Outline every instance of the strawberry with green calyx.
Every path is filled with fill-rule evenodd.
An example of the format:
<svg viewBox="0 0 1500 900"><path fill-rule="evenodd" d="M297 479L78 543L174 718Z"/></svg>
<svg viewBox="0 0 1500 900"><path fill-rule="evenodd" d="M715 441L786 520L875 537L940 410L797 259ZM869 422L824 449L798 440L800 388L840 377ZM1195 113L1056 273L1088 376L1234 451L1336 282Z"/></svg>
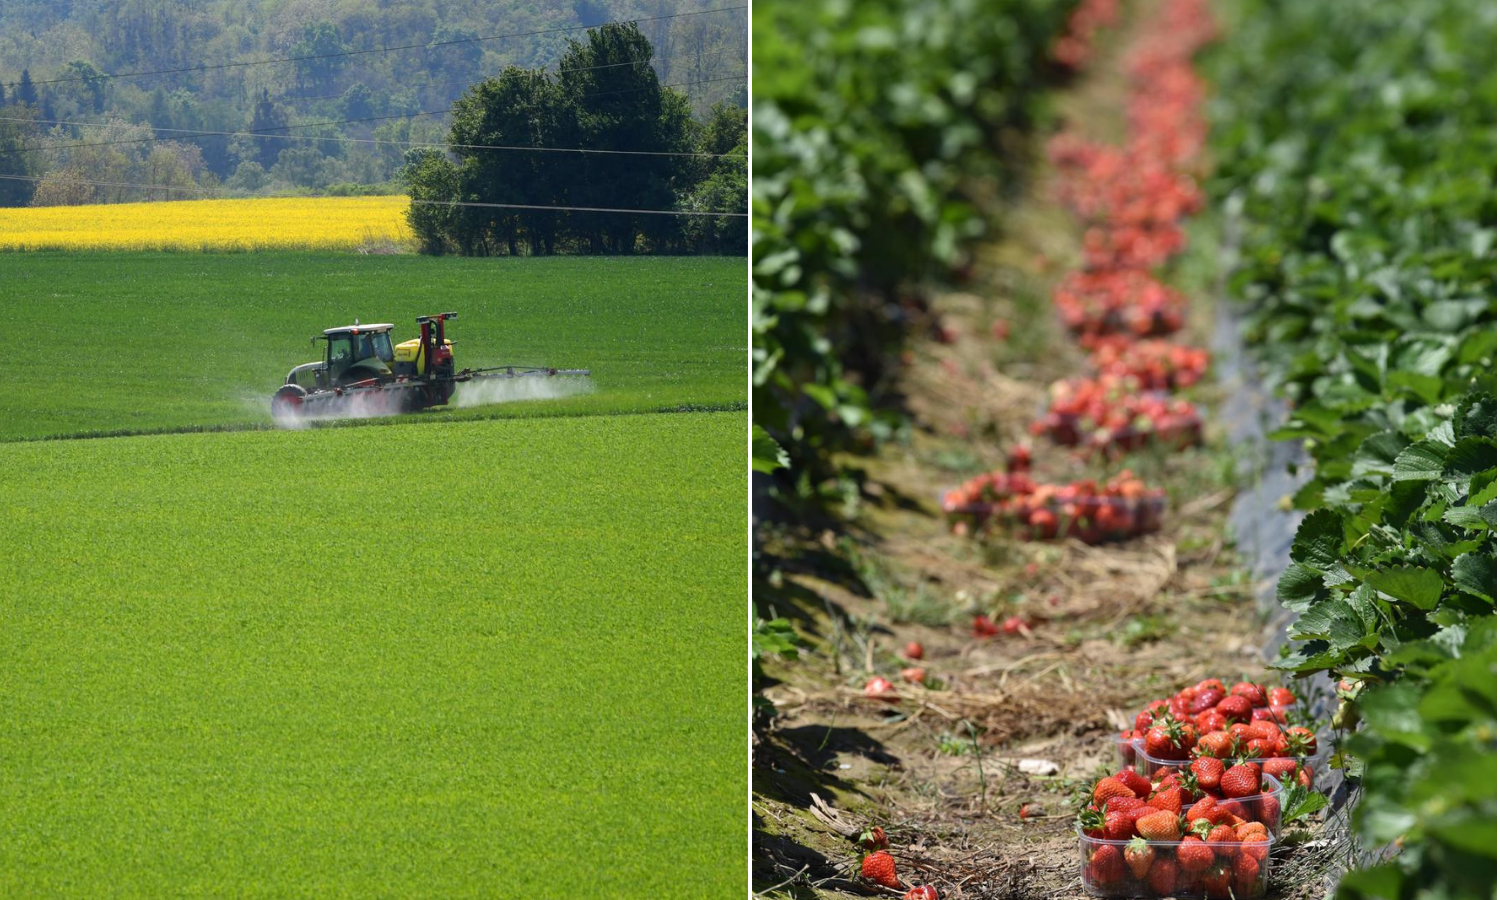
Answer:
<svg viewBox="0 0 1500 900"><path fill-rule="evenodd" d="M874 826L861 832L858 839L862 846L867 850L877 850L889 848L888 839L882 827Z"/></svg>
<svg viewBox="0 0 1500 900"><path fill-rule="evenodd" d="M1151 782L1133 769L1123 769L1112 777L1119 781L1131 790L1137 798L1145 799L1151 792Z"/></svg>
<svg viewBox="0 0 1500 900"><path fill-rule="evenodd" d="M1316 754L1318 747L1316 735L1307 728L1299 726L1293 726L1284 733L1288 751L1292 756L1310 756Z"/></svg>
<svg viewBox="0 0 1500 900"><path fill-rule="evenodd" d="M1234 748L1234 740L1228 732L1221 730L1217 730L1202 735L1197 742L1197 748L1201 754L1220 759L1225 759L1232 755Z"/></svg>
<svg viewBox="0 0 1500 900"><path fill-rule="evenodd" d="M1244 682L1235 685L1230 690L1230 695L1243 697L1249 702L1252 708L1268 706L1268 698L1265 686Z"/></svg>
<svg viewBox="0 0 1500 900"><path fill-rule="evenodd" d="M1138 879L1145 879L1147 876L1155 857L1155 850L1143 838L1135 837L1126 847L1124 851L1124 859L1133 876Z"/></svg>
<svg viewBox="0 0 1500 900"><path fill-rule="evenodd" d="M1106 885L1122 880L1126 873L1126 865L1122 854L1119 848L1111 844L1104 844L1095 849L1090 858L1089 868L1094 880L1097 884Z"/></svg>
<svg viewBox="0 0 1500 900"><path fill-rule="evenodd" d="M1086 837L1103 840L1106 822L1104 812L1094 807L1087 807L1080 813L1078 822L1081 833Z"/></svg>
<svg viewBox="0 0 1500 900"><path fill-rule="evenodd" d="M901 883L896 873L895 859L887 851L881 850L870 854L864 858L861 864L861 873L864 878L880 885L891 888L901 888Z"/></svg>
<svg viewBox="0 0 1500 900"><path fill-rule="evenodd" d="M1299 767L1296 760L1282 757L1266 759L1262 763L1262 769L1263 773L1272 777L1286 785L1289 777L1295 780L1295 774Z"/></svg>
<svg viewBox="0 0 1500 900"><path fill-rule="evenodd" d="M1136 792L1112 776L1100 780L1096 785L1093 795L1094 802L1099 805L1103 805L1112 797L1136 797Z"/></svg>
<svg viewBox="0 0 1500 900"><path fill-rule="evenodd" d="M1199 787L1205 790L1218 790L1221 778L1225 770L1223 760L1210 755L1201 755L1191 764L1190 769Z"/></svg>
<svg viewBox="0 0 1500 900"><path fill-rule="evenodd" d="M1104 837L1112 841L1119 841L1128 840L1134 832L1134 820L1127 811L1107 811L1105 815Z"/></svg>
<svg viewBox="0 0 1500 900"><path fill-rule="evenodd" d="M1236 846L1239 842L1234 830L1230 825L1218 825L1209 830L1203 838L1207 843L1211 844L1217 855L1225 857L1233 857L1236 851Z"/></svg>

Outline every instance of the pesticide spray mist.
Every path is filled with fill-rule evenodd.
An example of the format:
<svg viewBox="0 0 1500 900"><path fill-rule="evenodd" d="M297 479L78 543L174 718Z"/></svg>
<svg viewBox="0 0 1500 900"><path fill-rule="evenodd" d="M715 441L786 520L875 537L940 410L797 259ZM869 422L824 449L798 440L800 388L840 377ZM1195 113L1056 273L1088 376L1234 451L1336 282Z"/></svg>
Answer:
<svg viewBox="0 0 1500 900"><path fill-rule="evenodd" d="M555 399L583 394L592 393L594 389L592 380L586 377L557 375L553 376L522 376L511 378L489 378L459 384L449 402L450 407L467 408L492 404L531 400Z"/></svg>

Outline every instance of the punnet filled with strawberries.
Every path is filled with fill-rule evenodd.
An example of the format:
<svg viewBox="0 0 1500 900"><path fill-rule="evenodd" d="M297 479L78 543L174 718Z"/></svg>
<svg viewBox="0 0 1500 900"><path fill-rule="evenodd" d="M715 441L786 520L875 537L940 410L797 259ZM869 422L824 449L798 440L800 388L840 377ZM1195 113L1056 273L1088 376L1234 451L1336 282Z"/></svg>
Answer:
<svg viewBox="0 0 1500 900"><path fill-rule="evenodd" d="M1066 484L1035 483L1025 471L995 472L978 476L943 495L942 506L955 535L982 535L1000 531L1025 540L1048 540L1066 536L1092 544L1125 539L1159 530L1165 506L1165 491L1148 487L1128 470L1123 470L1102 484L1092 480L1079 480Z"/></svg>
<svg viewBox="0 0 1500 900"><path fill-rule="evenodd" d="M1047 437L1059 445L1082 448L1085 452L1115 455L1153 445L1166 450L1176 450L1202 443L1202 421L1197 410L1190 402L1159 392L1143 392L1135 377L1103 374L1095 378L1081 378L1055 382L1049 390L1049 404L1046 410L1029 428L1033 435Z"/></svg>
<svg viewBox="0 0 1500 900"><path fill-rule="evenodd" d="M1223 793L1202 789L1189 774L1172 773L1155 782L1129 768L1099 780L1078 819L1083 884L1092 894L1119 897L1228 896L1217 892L1220 881L1239 898L1264 895L1271 851L1280 826L1283 785L1248 768L1231 772Z"/></svg>
<svg viewBox="0 0 1500 900"><path fill-rule="evenodd" d="M1120 336L1100 337L1095 343L1089 361L1092 368L1102 376L1130 377L1135 379L1141 390L1166 391L1186 388L1196 384L1206 372L1210 357L1207 350L1175 343L1161 339L1136 340Z"/></svg>

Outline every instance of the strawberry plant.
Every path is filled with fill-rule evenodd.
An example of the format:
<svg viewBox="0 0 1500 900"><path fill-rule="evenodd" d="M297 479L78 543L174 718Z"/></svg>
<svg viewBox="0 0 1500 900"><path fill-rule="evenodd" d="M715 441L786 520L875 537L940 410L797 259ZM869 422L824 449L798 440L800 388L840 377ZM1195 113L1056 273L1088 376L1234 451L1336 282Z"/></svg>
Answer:
<svg viewBox="0 0 1500 900"><path fill-rule="evenodd" d="M1302 676L1324 671L1347 683L1338 718L1343 727L1363 723L1347 743L1346 769L1364 787L1353 826L1375 864L1344 875L1339 898L1494 897L1496 860L1495 481L1495 11L1451 0L1301 4L1237 0L1235 38L1210 64L1219 92L1214 192L1232 218L1241 246L1230 288L1243 303L1246 337L1291 405L1289 421L1270 438L1301 441L1314 472L1291 502L1305 513L1276 595L1297 617L1281 667ZM1400 840L1400 855L1380 863L1378 850Z"/></svg>

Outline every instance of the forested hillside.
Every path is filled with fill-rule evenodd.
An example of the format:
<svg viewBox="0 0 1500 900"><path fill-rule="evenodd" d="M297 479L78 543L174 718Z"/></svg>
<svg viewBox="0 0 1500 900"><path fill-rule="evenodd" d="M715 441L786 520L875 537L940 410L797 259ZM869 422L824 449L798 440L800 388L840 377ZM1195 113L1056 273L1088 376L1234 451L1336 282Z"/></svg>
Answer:
<svg viewBox="0 0 1500 900"><path fill-rule="evenodd" d="M635 0L544 3L534 0L412 0L341 0L334 2L259 0L8 0L0 8L0 180L0 205L55 204L194 197L209 189L223 194L366 193L390 191L413 143L443 143L449 138L450 109L471 85L513 66L553 70L585 27L634 19L653 50L649 66L659 87L679 93L696 122L708 122L716 104L745 107L746 12L731 0ZM630 67L593 72L601 92L637 90Z"/></svg>

